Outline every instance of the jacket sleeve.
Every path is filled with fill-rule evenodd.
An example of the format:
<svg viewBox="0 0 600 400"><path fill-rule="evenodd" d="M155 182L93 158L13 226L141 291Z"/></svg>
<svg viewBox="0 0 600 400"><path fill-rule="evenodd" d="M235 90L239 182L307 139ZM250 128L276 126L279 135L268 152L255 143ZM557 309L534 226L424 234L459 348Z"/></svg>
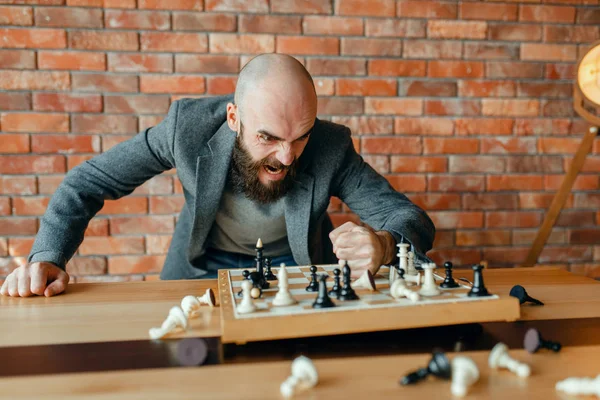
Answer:
<svg viewBox="0 0 600 400"><path fill-rule="evenodd" d="M175 167L174 142L178 112L178 102L174 102L166 118L159 124L143 131L128 140L81 164L70 171L55 192L41 220L40 227L28 258L28 262L46 261L54 263L64 270L68 261L73 255L83 240L84 233L90 221L100 210L107 199L114 200L129 194L137 187L154 176Z"/></svg>
<svg viewBox="0 0 600 400"><path fill-rule="evenodd" d="M398 243L402 240L413 245L415 253L422 260L430 260L423 255L432 248L435 235L435 226L425 211L413 203L404 195L394 190L386 179L372 168L355 150L350 140L337 178L334 184L334 192L361 220L376 230L389 231Z"/></svg>

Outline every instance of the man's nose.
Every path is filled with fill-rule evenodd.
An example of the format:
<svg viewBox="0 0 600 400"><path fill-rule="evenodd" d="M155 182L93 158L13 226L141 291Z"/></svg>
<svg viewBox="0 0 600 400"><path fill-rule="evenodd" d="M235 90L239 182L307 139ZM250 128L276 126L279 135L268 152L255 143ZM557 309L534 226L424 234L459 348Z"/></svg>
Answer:
<svg viewBox="0 0 600 400"><path fill-rule="evenodd" d="M276 157L278 161L287 166L291 165L294 159L293 149L291 144L285 142L281 142L281 146L276 155Z"/></svg>

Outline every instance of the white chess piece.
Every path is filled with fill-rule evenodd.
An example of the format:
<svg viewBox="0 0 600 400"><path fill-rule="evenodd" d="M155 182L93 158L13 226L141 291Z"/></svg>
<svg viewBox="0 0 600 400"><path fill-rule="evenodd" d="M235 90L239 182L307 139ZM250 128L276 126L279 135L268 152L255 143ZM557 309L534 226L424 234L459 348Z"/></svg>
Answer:
<svg viewBox="0 0 600 400"><path fill-rule="evenodd" d="M167 317L162 324L160 328L151 328L149 331L149 335L151 339L159 339L165 336L178 330L183 330L187 329L188 323L187 318L182 309L178 305L171 308Z"/></svg>
<svg viewBox="0 0 600 400"><path fill-rule="evenodd" d="M279 289L277 293L272 302L273 306L287 306L292 305L298 303L292 296L289 290L287 270L285 264L281 262L279 271L277 275Z"/></svg>
<svg viewBox="0 0 600 400"><path fill-rule="evenodd" d="M369 290L370 291L375 291L376 287L374 279L372 274L370 270L366 270L361 276L352 283L352 287L355 289L360 289L360 288Z"/></svg>
<svg viewBox="0 0 600 400"><path fill-rule="evenodd" d="M411 290L406 287L406 284L403 279L399 278L400 279L395 280L392 285L390 289L390 293L392 297L397 299L404 297L408 298L410 301L415 302L419 301L420 297L418 293Z"/></svg>
<svg viewBox="0 0 600 400"><path fill-rule="evenodd" d="M436 284L434 279L433 272L436 267L435 263L423 263L422 267L424 271L424 276L423 283L419 292L420 295L425 296L437 296L441 293Z"/></svg>
<svg viewBox="0 0 600 400"><path fill-rule="evenodd" d="M414 265L414 253L413 251L409 251L408 254L408 269L406 275L412 276L413 275L417 275L418 273Z"/></svg>
<svg viewBox="0 0 600 400"><path fill-rule="evenodd" d="M288 398L301 391L314 387L318 382L318 373L312 361L308 358L304 356L300 356L292 362L291 371L291 376L289 377L281 384L280 389L281 394L286 398Z"/></svg>
<svg viewBox="0 0 600 400"><path fill-rule="evenodd" d="M181 303L181 307L185 314L187 318L192 318L197 316L197 312L201 307L201 305L206 304L210 306L211 308L214 307L214 294L210 288L208 288L203 296L198 297L191 295L186 296L182 299Z"/></svg>
<svg viewBox="0 0 600 400"><path fill-rule="evenodd" d="M405 276L408 272L408 253L409 243L397 243L398 251L397 256L399 259L399 268L405 270ZM398 277L398 273L394 267L395 266L390 266L389 282L391 286Z"/></svg>
<svg viewBox="0 0 600 400"><path fill-rule="evenodd" d="M236 309L238 313L242 314L251 313L255 311L256 307L253 302L251 294L252 284L249 280L244 280L241 285L242 289L242 299L240 303Z"/></svg>
<svg viewBox="0 0 600 400"><path fill-rule="evenodd" d="M504 343L498 342L491 351L489 357L488 361L490 368L496 369L497 368L506 368L521 377L528 377L531 372L529 365L520 362L511 358L508 352L508 348Z"/></svg>
<svg viewBox="0 0 600 400"><path fill-rule="evenodd" d="M407 284L410 283L410 284L418 286L421 285L421 275L417 270L415 275L409 275L405 274L404 277L404 279Z"/></svg>
<svg viewBox="0 0 600 400"><path fill-rule="evenodd" d="M594 379L586 377L573 377L565 379L556 383L556 390L562 391L568 394L573 395L595 395L596 397L600 397L600 374Z"/></svg>
<svg viewBox="0 0 600 400"><path fill-rule="evenodd" d="M474 384L479 378L479 371L472 359L462 356L456 356L452 361L452 377L451 392L454 396L463 397L467 394L468 388Z"/></svg>

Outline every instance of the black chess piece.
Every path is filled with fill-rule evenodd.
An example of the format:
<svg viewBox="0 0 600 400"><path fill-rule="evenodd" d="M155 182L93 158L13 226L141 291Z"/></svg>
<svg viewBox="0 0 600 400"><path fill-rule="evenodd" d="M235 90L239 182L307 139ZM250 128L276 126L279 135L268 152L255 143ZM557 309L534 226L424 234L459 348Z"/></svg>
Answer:
<svg viewBox="0 0 600 400"><path fill-rule="evenodd" d="M525 289L525 288L520 285L516 285L511 288L510 292L510 296L514 297L518 299L519 299L520 304L524 304L526 302L530 302L536 305L544 305L544 303L539 300L533 298L529 296Z"/></svg>
<svg viewBox="0 0 600 400"><path fill-rule="evenodd" d="M317 273L316 275L317 267L313 265L310 268L311 276L311 280L309 284L306 288L306 291L310 292L314 292L318 291L318 287L319 287L317 280Z"/></svg>
<svg viewBox="0 0 600 400"><path fill-rule="evenodd" d="M333 270L334 278L334 284L332 288L329 292L329 295L332 296L339 297L339 296L341 289L340 283L341 279L340 277L341 271L338 267Z"/></svg>
<svg viewBox="0 0 600 400"><path fill-rule="evenodd" d="M242 275L245 281L246 280L250 280L249 276L251 271L245 270L242 271ZM243 289L240 289L240 290L237 294L238 297L242 297L243 295Z"/></svg>
<svg viewBox="0 0 600 400"><path fill-rule="evenodd" d="M559 352L563 346L559 343L542 339L540 332L535 328L530 328L526 333L524 337L524 348L530 353L534 353L543 348L551 350L555 352Z"/></svg>
<svg viewBox="0 0 600 400"><path fill-rule="evenodd" d="M328 308L335 307L335 305L329 296L327 292L326 281L329 276L326 274L322 274L319 278L319 284L318 295L315 301L312 306L314 308Z"/></svg>
<svg viewBox="0 0 600 400"><path fill-rule="evenodd" d="M359 297L352 288L350 284L351 282L351 272L347 262L346 262L344 266L342 271L343 275L343 285L341 289L339 294L338 299L342 301L357 300L359 299Z"/></svg>
<svg viewBox="0 0 600 400"><path fill-rule="evenodd" d="M265 268L264 276L267 281L270 281L277 280L277 278L273 273L271 269L271 258L266 256L264 260Z"/></svg>
<svg viewBox="0 0 600 400"><path fill-rule="evenodd" d="M445 354L439 350L433 351L432 357L426 368L421 368L403 377L400 381L400 385L407 385L416 383L430 375L444 379L450 379L452 370L451 369L451 365Z"/></svg>
<svg viewBox="0 0 600 400"><path fill-rule="evenodd" d="M252 271L254 272L250 272L248 280L249 279L252 283L253 287L261 289L261 291L270 287L270 283L265 279L264 275L256 271Z"/></svg>
<svg viewBox="0 0 600 400"><path fill-rule="evenodd" d="M453 265L451 262L446 262L444 263L445 273L445 277L444 281L440 284L440 288L456 288L461 286L453 279L452 272Z"/></svg>
<svg viewBox="0 0 600 400"><path fill-rule="evenodd" d="M488 291L484 284L483 276L482 271L484 267L483 265L473 265L472 270L473 268L474 274L473 281L473 285L471 289L468 293L468 297L480 297L491 296L492 294L488 292Z"/></svg>

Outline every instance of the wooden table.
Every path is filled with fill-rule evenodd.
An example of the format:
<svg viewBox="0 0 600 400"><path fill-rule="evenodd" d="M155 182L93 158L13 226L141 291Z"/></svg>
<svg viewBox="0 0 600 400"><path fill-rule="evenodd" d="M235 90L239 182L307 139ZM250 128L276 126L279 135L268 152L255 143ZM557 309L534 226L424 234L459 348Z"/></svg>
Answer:
<svg viewBox="0 0 600 400"><path fill-rule="evenodd" d="M0 393L7 398L14 399L137 399L167 398L172 399L281 399L278 386L289 376L291 359L283 362L257 363L250 365L229 365L116 372L109 372L12 378L0 378ZM314 360L319 376L319 385L293 398L300 399L338 399L393 398L452 399L449 381L431 379L406 388L397 383L401 376L418 368L425 366L430 358L429 354L323 359ZM521 378L505 370L491 370L486 363L490 352L469 352L448 354L450 359L457 355L472 357L480 370L480 379L470 389L466 399L566 399L566 395L555 390L556 382L572 376L596 376L600 371L600 346L587 347L565 347L559 354L542 351L532 355L520 350L511 351L510 356L531 365L532 375L528 378Z"/></svg>

